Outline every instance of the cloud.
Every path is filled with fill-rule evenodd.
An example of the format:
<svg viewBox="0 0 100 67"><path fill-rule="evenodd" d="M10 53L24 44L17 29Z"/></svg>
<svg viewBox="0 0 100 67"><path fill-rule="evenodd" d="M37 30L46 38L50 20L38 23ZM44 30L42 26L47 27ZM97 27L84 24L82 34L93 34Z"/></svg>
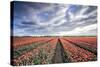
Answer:
<svg viewBox="0 0 100 67"><path fill-rule="evenodd" d="M77 5L73 5L69 4L69 5L64 4L50 3L34 3L36 2L32 3L26 2L25 3L21 2L20 3L18 2L14 2L16 3L14 7L14 21L12 22L14 27L13 32L14 30L14 35L19 36L29 36L34 35L32 36L39 35L96 35L97 25L97 7L95 6ZM22 7L19 7L20 6Z"/></svg>
<svg viewBox="0 0 100 67"><path fill-rule="evenodd" d="M93 33L89 33L89 31L94 30L95 30L96 33L97 25L98 24L91 24L93 25L89 25L84 27L78 27L74 29L71 31L65 31L57 32L59 33L55 35L91 35Z"/></svg>

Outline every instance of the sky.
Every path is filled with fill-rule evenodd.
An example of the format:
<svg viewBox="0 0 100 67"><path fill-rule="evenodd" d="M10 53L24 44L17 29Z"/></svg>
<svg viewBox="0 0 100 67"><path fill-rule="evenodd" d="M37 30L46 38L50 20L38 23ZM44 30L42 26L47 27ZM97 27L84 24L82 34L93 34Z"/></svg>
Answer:
<svg viewBox="0 0 100 67"><path fill-rule="evenodd" d="M13 31L13 36L88 36L86 35L92 36L96 36L97 34L97 6L81 5L68 4L52 3L47 3L31 2L24 2L14 1L13 4L13 16L12 16L13 18L11 22L11 31Z"/></svg>

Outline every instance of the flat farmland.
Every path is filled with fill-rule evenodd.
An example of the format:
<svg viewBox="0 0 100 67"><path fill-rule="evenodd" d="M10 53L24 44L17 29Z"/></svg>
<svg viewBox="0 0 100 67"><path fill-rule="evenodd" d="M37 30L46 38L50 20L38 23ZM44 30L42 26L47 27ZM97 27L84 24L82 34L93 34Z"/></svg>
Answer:
<svg viewBox="0 0 100 67"><path fill-rule="evenodd" d="M11 37L11 64L16 66L27 65L32 65L43 64L47 64L64 63L80 62L95 61L97 60L97 37L93 36L88 36L90 37L86 36L82 37L81 36L73 37L75 36L66 37L68 36L64 37L34 37L28 36L30 37L26 36L28 37Z"/></svg>

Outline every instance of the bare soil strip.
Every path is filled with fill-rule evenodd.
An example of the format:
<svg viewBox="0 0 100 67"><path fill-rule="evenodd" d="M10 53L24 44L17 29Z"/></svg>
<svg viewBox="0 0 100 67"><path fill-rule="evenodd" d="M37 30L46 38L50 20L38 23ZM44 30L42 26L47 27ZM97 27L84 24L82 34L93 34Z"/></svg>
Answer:
<svg viewBox="0 0 100 67"><path fill-rule="evenodd" d="M64 49L60 40L59 38L56 46L55 53L52 59L52 63L63 63L70 62L70 61L67 57L65 53Z"/></svg>

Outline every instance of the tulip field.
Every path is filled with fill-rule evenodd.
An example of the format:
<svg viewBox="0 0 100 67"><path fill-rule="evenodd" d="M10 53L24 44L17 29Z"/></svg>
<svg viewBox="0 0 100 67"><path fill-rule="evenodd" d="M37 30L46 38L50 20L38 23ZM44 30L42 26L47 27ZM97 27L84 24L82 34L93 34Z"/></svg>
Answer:
<svg viewBox="0 0 100 67"><path fill-rule="evenodd" d="M12 37L11 42L12 40L11 45L11 64L15 66L30 65L34 65L47 64L64 63L82 62L92 61L96 61L97 59L97 37L93 36L77 36L55 37L51 36L47 37L37 37L26 36L22 37Z"/></svg>

